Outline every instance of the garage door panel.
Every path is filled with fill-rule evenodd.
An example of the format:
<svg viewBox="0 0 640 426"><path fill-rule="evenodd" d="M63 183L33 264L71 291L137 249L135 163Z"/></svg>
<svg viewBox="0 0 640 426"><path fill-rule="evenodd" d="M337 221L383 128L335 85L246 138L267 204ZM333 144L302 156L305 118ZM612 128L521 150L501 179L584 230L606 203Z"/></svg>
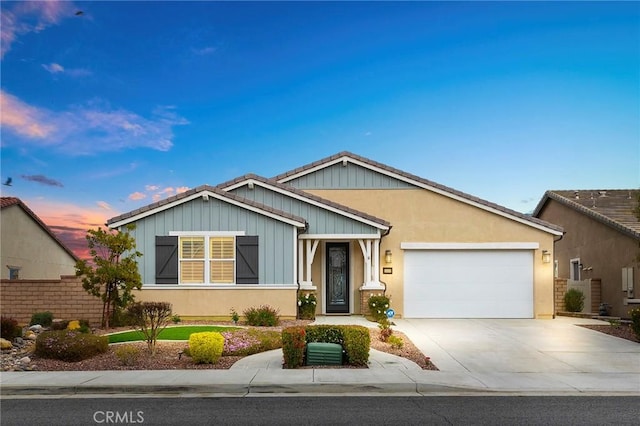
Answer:
<svg viewBox="0 0 640 426"><path fill-rule="evenodd" d="M405 253L405 317L447 318L533 318L533 253L527 250L410 250Z"/></svg>

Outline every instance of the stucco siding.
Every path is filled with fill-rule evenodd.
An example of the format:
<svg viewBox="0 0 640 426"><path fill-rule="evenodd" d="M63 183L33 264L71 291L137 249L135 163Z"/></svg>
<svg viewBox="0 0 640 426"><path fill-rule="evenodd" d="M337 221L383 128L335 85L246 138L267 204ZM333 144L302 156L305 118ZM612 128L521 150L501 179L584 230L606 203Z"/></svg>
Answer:
<svg viewBox="0 0 640 426"><path fill-rule="evenodd" d="M382 239L380 250L380 266L393 268L393 274L380 276L387 284L387 293L392 295L396 311L399 315L403 314L402 300L404 300L403 277L404 254L400 246L402 242L478 243L501 242L533 242L539 244L539 249L533 250L534 268L534 317L539 318L549 318L553 316L553 263L546 264L542 263L542 250L553 251L553 235L519 222L510 219L423 189L400 189L392 191L384 190L307 190L314 194L385 219L392 223L391 233ZM384 254L387 249L392 250L392 264L384 264ZM314 280L322 280L321 276L314 276Z"/></svg>
<svg viewBox="0 0 640 426"><path fill-rule="evenodd" d="M294 230L293 226L225 202L210 197L208 201L198 198L136 221L136 228L132 233L136 241L137 249L145 255L138 260L143 283L150 284L155 283L155 236L168 236L173 231L213 232L218 231L243 231L248 235L257 235L259 239L259 284L292 284L294 275Z"/></svg>
<svg viewBox="0 0 640 426"><path fill-rule="evenodd" d="M274 208L280 210L305 218L309 226L307 233L314 234L372 234L377 235L378 231L374 227L358 221L327 210L322 208L265 188L261 186L257 185L251 190L246 185L235 189L231 192L240 196Z"/></svg>
<svg viewBox="0 0 640 426"><path fill-rule="evenodd" d="M616 316L629 317L628 310L638 305L624 305L623 301L627 293L622 291L622 267L634 267L634 286L636 299L640 294L640 269L637 262L637 257L640 253L638 241L586 215L576 211L550 199L538 215L543 220L563 226L565 231L564 237L556 243L555 252L555 258L558 262L558 278L570 278L570 260L579 258L584 268L581 272L581 279L601 278L601 301L611 305L611 314Z"/></svg>
<svg viewBox="0 0 640 426"><path fill-rule="evenodd" d="M353 163L348 163L346 167L341 163L336 164L288 181L287 184L297 188L305 190L310 189L384 189L413 188L414 186L403 181L376 172Z"/></svg>
<svg viewBox="0 0 640 426"><path fill-rule="evenodd" d="M9 271L7 265L19 267L19 279L59 279L63 275L75 275L75 259L66 251L36 222L18 205L2 208L0 225L1 243L1 256L2 278L9 279Z"/></svg>

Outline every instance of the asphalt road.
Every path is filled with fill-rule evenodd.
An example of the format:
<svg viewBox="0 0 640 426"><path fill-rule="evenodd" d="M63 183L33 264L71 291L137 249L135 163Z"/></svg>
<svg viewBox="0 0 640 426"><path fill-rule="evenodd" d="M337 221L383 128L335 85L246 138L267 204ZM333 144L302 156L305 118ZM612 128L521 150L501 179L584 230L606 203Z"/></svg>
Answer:
<svg viewBox="0 0 640 426"><path fill-rule="evenodd" d="M573 397L487 396L381 397L298 397L274 397L239 397L104 398L1 399L0 404L1 424L5 426L14 425L84 425L107 424L182 425L341 425L500 425L637 425L640 420L640 397L604 396L579 396Z"/></svg>

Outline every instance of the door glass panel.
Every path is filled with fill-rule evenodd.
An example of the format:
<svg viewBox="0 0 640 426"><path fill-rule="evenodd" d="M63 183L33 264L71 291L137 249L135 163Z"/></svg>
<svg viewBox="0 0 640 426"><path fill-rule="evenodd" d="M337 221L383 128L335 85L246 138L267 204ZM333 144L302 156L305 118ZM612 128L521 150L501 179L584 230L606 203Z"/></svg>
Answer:
<svg viewBox="0 0 640 426"><path fill-rule="evenodd" d="M346 252L344 247L330 247L329 252L328 290L328 292L330 305L342 305L346 304L347 298L347 290L346 285L347 269L346 271L347 261Z"/></svg>

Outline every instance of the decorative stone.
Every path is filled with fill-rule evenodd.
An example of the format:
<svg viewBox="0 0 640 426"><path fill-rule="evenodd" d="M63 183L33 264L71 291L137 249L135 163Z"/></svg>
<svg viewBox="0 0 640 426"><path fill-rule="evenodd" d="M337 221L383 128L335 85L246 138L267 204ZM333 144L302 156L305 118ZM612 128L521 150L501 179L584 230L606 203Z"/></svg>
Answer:
<svg viewBox="0 0 640 426"><path fill-rule="evenodd" d="M0 349L5 350L12 349L13 347L12 343L9 341L3 338L0 338Z"/></svg>
<svg viewBox="0 0 640 426"><path fill-rule="evenodd" d="M23 337L26 340L36 340L36 334L32 331L27 331Z"/></svg>
<svg viewBox="0 0 640 426"><path fill-rule="evenodd" d="M30 326L28 330L38 333L42 331L43 331L43 327L39 324L37 324Z"/></svg>
<svg viewBox="0 0 640 426"><path fill-rule="evenodd" d="M20 364L25 365L31 363L31 359L27 356L20 358L19 361Z"/></svg>

